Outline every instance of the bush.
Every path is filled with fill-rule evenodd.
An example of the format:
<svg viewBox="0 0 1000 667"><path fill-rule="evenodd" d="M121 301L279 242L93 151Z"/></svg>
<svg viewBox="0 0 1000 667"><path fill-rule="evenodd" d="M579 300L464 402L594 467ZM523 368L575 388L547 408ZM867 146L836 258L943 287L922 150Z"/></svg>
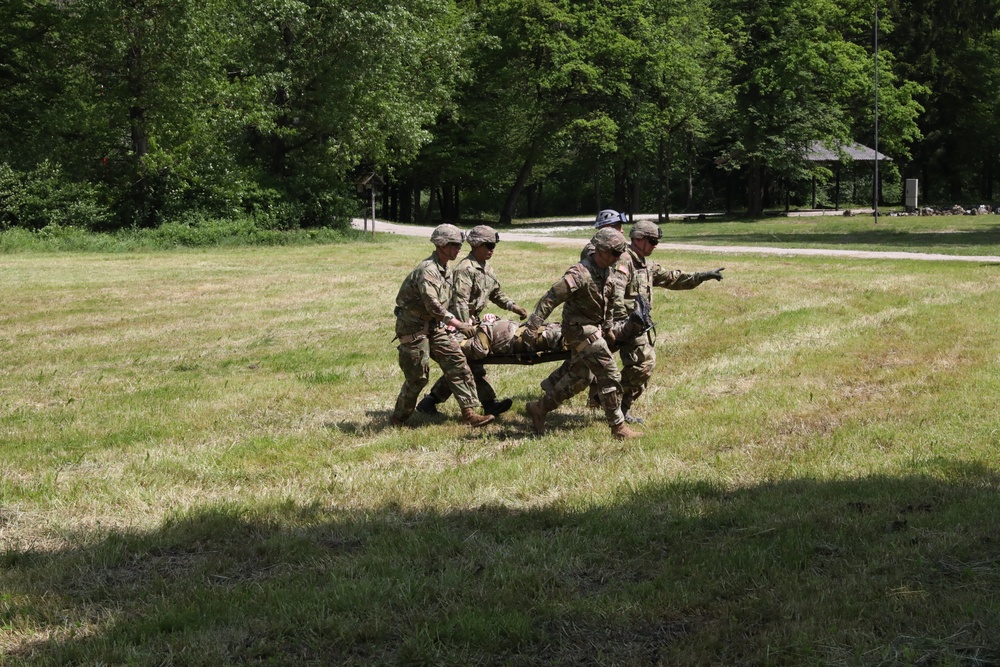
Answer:
<svg viewBox="0 0 1000 667"><path fill-rule="evenodd" d="M0 164L0 229L22 228L32 230L39 230L51 225L89 229L101 228L111 217L110 211L103 203L100 188L92 184L69 179L58 165L45 161L29 172L18 172L6 164Z"/></svg>

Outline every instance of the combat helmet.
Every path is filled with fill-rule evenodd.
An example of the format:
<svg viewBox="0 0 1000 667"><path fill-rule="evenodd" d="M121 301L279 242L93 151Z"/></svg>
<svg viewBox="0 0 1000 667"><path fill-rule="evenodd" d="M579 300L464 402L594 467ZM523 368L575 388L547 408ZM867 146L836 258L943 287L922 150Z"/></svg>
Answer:
<svg viewBox="0 0 1000 667"><path fill-rule="evenodd" d="M662 229L656 224L647 220L638 220L632 227L630 231L630 238L634 239L651 238L659 239L662 238Z"/></svg>
<svg viewBox="0 0 1000 667"><path fill-rule="evenodd" d="M438 247L443 247L451 243L456 243L460 244L464 242L465 238L465 234L455 226L450 224L444 223L435 228L431 234L430 239L433 244Z"/></svg>
<svg viewBox="0 0 1000 667"><path fill-rule="evenodd" d="M612 228L608 227L599 230L591 240L591 244L598 250L610 251L614 253L621 254L626 249L626 242L622 233Z"/></svg>
<svg viewBox="0 0 1000 667"><path fill-rule="evenodd" d="M466 238L470 245L474 247L487 243L495 243L499 242L499 235L495 229L486 225L480 225L475 227L468 233Z"/></svg>
<svg viewBox="0 0 1000 667"><path fill-rule="evenodd" d="M611 209L607 209L599 212L593 227L596 229L600 229L614 225L620 225L627 222L627 218L625 214Z"/></svg>

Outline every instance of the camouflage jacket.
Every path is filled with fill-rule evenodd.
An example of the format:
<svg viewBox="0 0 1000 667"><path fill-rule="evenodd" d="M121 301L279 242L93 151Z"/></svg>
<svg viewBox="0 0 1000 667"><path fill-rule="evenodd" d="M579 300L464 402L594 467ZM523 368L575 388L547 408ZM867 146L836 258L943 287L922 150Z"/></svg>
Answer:
<svg viewBox="0 0 1000 667"><path fill-rule="evenodd" d="M622 282L616 299L613 312L615 320L625 318L632 312L636 296L641 293L652 305L652 286L675 290L686 290L696 288L701 282L692 274L687 274L677 270L667 270L659 264L638 255L630 245L615 264L615 277Z"/></svg>
<svg viewBox="0 0 1000 667"><path fill-rule="evenodd" d="M478 322L482 313L491 301L503 310L511 310L517 304L504 293L501 287L495 270L488 262L480 263L470 254L460 261L453 271L454 296L451 305L456 317L467 322L474 318Z"/></svg>
<svg viewBox="0 0 1000 667"><path fill-rule="evenodd" d="M432 255L416 266L404 280L397 294L395 311L396 321L396 332L398 336L414 334L436 323L450 321L454 316L447 306L453 298L452 275L451 269L437 260L436 255Z"/></svg>
<svg viewBox="0 0 1000 667"><path fill-rule="evenodd" d="M530 329L538 329L558 305L563 304L562 319L563 335L569 345L574 345L601 329L610 328L616 292L620 290L620 282L612 277L612 269L600 269L590 256L569 268L561 279L554 284L536 305L527 325Z"/></svg>

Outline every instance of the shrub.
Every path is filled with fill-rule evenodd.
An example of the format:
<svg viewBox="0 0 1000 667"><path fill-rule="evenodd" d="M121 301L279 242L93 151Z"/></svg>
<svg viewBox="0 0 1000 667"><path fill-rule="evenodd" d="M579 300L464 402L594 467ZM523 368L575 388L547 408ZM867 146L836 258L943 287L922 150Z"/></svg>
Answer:
<svg viewBox="0 0 1000 667"><path fill-rule="evenodd" d="M101 228L110 218L110 212L104 204L100 188L90 183L74 181L64 174L59 165L45 161L29 172L18 172L6 164L0 164L0 229L20 228L34 230L39 230L51 225L89 229Z"/></svg>

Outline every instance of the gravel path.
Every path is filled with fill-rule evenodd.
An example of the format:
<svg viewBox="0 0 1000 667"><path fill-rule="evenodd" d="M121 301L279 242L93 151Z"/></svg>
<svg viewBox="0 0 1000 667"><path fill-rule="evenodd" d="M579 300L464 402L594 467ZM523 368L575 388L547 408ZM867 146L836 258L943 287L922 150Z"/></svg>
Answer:
<svg viewBox="0 0 1000 667"><path fill-rule="evenodd" d="M932 253L805 248L789 248L758 246L723 246L660 242L657 249L727 254L749 254L795 256L820 256L867 259L902 259L928 261L958 261L982 263L1000 263L1000 256L984 255L951 255ZM501 240L543 243L549 245L582 247L585 241L579 238L569 238L553 235L561 232L588 229L590 225L586 224L575 227L559 227L520 232L501 232ZM404 225L389 222L377 221L374 226L377 233L388 233L429 238L432 228L426 226ZM351 225L357 229L365 229L364 220L355 218Z"/></svg>

